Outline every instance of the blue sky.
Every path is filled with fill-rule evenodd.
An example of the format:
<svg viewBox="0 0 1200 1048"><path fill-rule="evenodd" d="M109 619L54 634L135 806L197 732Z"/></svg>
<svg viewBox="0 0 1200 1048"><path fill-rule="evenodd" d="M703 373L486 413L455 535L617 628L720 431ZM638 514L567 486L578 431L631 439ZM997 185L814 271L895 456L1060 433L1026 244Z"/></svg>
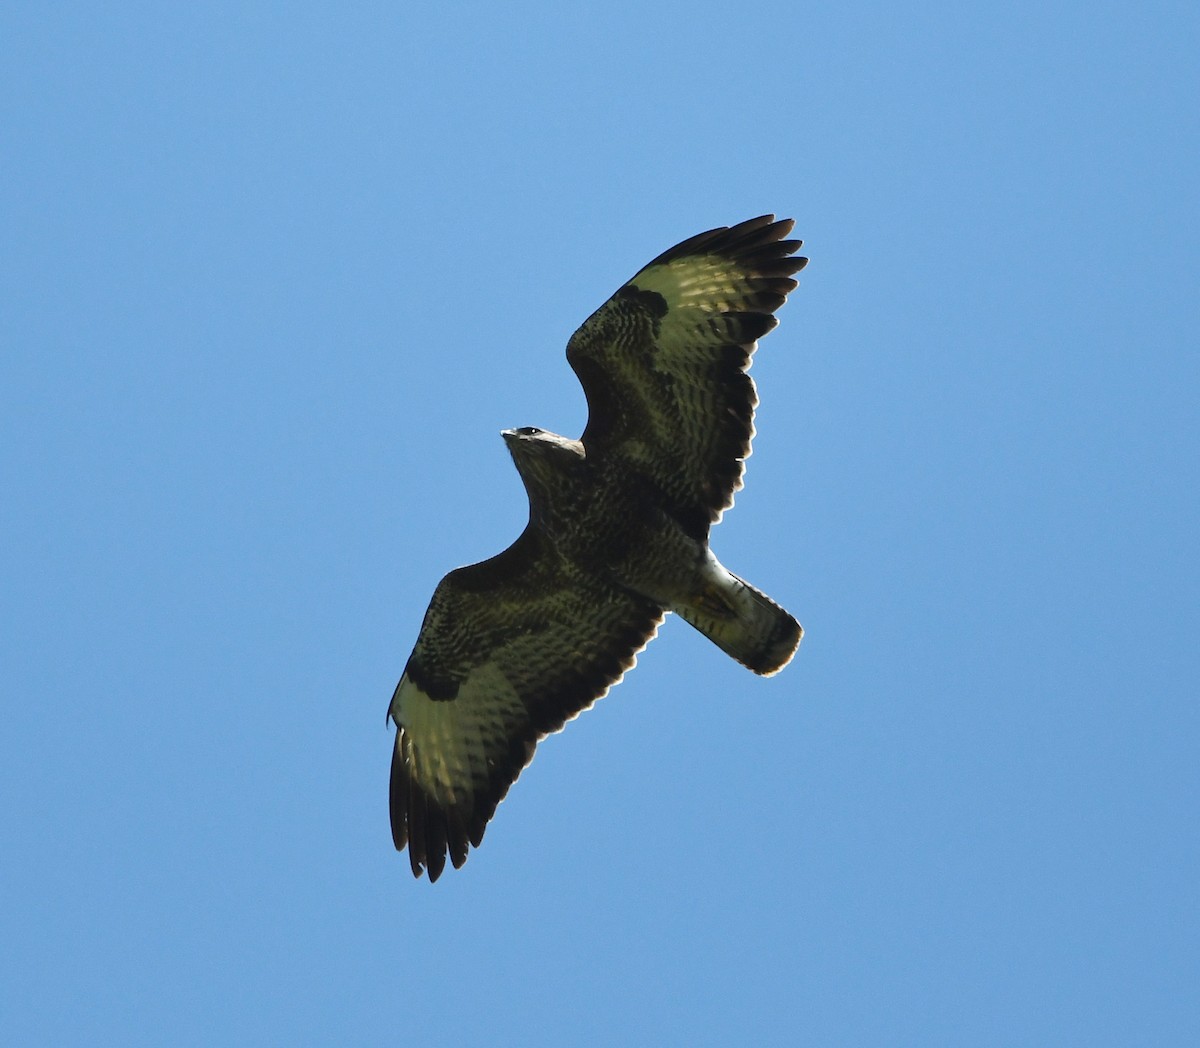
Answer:
<svg viewBox="0 0 1200 1048"><path fill-rule="evenodd" d="M771 4L598 4L11 4L1 16L0 343L0 656L3 672L0 1039L13 1044L1072 1045L1192 1044L1200 1034L1198 659L1197 51L1200 24L1193 4ZM525 496L497 431L526 424L578 435L587 409L563 349L576 324L646 261L684 236L771 210L794 218L812 261L753 368L763 402L746 488L713 537L721 560L789 606L808 630L797 660L776 679L756 680L679 621L669 621L619 689L543 746L464 869L416 883L387 832L388 700L440 575L498 551L524 526Z"/></svg>

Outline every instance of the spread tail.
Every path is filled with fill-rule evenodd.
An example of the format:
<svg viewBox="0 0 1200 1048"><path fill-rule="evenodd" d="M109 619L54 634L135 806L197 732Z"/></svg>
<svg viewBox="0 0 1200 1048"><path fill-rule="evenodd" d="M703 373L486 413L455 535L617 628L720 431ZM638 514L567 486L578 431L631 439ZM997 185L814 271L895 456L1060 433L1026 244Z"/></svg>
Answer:
<svg viewBox="0 0 1200 1048"><path fill-rule="evenodd" d="M784 667L794 655L803 635L803 628L789 613L756 588L724 569L713 559L709 563L702 591L685 602L676 603L671 608L724 651L758 675L772 675Z"/></svg>

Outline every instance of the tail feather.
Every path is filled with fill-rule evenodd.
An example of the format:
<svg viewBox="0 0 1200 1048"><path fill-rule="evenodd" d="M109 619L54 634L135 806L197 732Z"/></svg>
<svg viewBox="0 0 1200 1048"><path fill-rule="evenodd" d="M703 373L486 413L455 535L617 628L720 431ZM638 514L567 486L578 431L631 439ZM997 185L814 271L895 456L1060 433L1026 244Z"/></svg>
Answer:
<svg viewBox="0 0 1200 1048"><path fill-rule="evenodd" d="M757 674L767 676L778 672L793 658L803 636L803 629L794 617L763 593L737 576L720 568L723 577L713 574L702 592L685 603L677 603L672 609L724 651Z"/></svg>

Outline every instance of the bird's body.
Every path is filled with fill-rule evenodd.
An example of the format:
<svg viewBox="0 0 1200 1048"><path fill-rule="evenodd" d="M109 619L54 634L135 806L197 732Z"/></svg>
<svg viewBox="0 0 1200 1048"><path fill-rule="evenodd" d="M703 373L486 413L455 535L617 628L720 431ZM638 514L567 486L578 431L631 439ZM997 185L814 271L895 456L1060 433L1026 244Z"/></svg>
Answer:
<svg viewBox="0 0 1200 1048"><path fill-rule="evenodd" d="M764 596L731 574L717 561L705 539L689 534L678 520L663 508L653 479L620 463L615 476L611 460L588 458L581 442L528 427L502 433L528 489L531 526L559 563L563 575L598 578L618 591L635 593L667 611L677 612L744 664L763 675L775 672L789 659L800 639L798 624ZM766 609L760 617L753 614L755 604Z"/></svg>
<svg viewBox="0 0 1200 1048"><path fill-rule="evenodd" d="M409 850L413 873L438 878L447 858L461 867L471 844L477 846L497 805L533 754L537 741L595 702L629 668L668 611L675 611L745 666L766 676L788 663L803 634L795 619L759 591L722 567L708 547L709 528L732 502L750 449L756 393L746 370L757 339L776 324L772 315L796 283L791 277L807 260L791 257L800 242L783 240L792 224L768 216L694 237L655 259L599 309L570 340L567 354L589 397L589 424L579 441L527 427L502 434L530 497L530 522L514 545L490 560L451 572L438 586L388 713L399 727L392 767L391 818L395 845Z"/></svg>

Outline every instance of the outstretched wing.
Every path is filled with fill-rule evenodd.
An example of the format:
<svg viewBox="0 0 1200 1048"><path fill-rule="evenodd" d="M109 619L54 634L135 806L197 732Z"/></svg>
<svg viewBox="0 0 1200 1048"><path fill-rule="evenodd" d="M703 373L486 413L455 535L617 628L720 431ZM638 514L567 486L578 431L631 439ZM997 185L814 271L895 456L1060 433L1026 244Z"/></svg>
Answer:
<svg viewBox="0 0 1200 1048"><path fill-rule="evenodd" d="M456 869L466 861L469 845L478 846L497 806L533 755L536 743L595 702L635 663L636 655L654 635L665 613L656 604L586 575L564 575L552 556L544 556L537 534L528 529L515 544L496 558L451 572L438 584L414 649L392 699L389 714L399 727L391 770L390 809L393 838L398 851L407 846L414 875L427 868L431 882L444 870L447 853Z"/></svg>
<svg viewBox="0 0 1200 1048"><path fill-rule="evenodd" d="M785 239L794 222L769 215L694 236L654 259L595 312L570 339L567 355L588 396L589 418L582 440L589 456L632 467L657 484L668 507L693 537L703 539L741 486L745 459L750 453L757 393L747 371L757 340L777 324L773 314L798 283L792 277L808 260L794 255L802 242Z"/></svg>

